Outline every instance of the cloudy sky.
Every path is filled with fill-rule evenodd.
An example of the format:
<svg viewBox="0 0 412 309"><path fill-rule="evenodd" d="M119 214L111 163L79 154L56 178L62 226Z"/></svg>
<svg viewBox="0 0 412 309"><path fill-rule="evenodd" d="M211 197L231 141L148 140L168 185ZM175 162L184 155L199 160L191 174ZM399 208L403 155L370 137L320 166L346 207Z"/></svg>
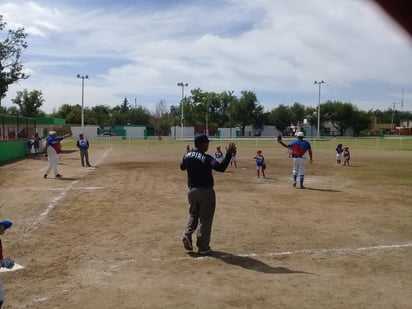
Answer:
<svg viewBox="0 0 412 309"><path fill-rule="evenodd" d="M317 107L319 87L313 81L325 80L321 87L321 101L334 100L353 103L362 110L378 109L387 110L395 105L395 109L412 111L412 39L370 0L252 0L32 0L0 0L0 12L9 29L24 27L28 35L28 47L24 52L25 68L30 78L10 87L7 97L1 102L4 107L16 106L9 101L16 96L16 91L41 89L45 102L41 109L48 113L55 111L63 104L81 104L82 79L76 78L77 74L89 76L84 85L84 106L107 105L112 107L120 104L126 96L132 105L143 106L153 112L159 101L165 101L167 107L179 104L183 88L177 86L178 82L189 83L184 89L186 95L196 88L209 92L233 91L238 98L243 90L254 91L267 112L281 104L290 105L296 102L309 106Z"/></svg>

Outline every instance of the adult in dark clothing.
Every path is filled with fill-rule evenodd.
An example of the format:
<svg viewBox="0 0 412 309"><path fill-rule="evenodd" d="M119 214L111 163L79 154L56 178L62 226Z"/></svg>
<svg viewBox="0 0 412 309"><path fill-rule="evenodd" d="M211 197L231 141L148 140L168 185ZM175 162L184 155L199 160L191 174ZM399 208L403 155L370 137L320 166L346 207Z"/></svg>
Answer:
<svg viewBox="0 0 412 309"><path fill-rule="evenodd" d="M210 238L216 203L212 170L224 172L230 163L232 153L236 151L236 145L230 142L226 150L226 154L224 160L220 163L213 157L205 152L208 152L209 142L207 135L197 135L194 140L195 145L195 149L190 151L185 154L180 165L181 170L186 170L188 177L188 185L189 189L188 194L189 210L189 214L187 223L183 233L183 243L186 250L193 251L192 238L192 234L197 230L197 238L196 245L198 248L198 253L205 256L211 252L210 242Z"/></svg>

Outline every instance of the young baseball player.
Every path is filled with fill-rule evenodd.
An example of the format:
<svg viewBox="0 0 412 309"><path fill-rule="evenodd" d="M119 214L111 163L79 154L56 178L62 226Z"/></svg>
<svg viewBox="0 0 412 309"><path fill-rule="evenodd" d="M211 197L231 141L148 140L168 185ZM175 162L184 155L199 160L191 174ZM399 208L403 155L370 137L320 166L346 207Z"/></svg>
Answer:
<svg viewBox="0 0 412 309"><path fill-rule="evenodd" d="M216 148L215 156L215 160L220 163L222 163L222 162L224 158L223 151L222 153L221 148L222 147L218 146Z"/></svg>
<svg viewBox="0 0 412 309"><path fill-rule="evenodd" d="M344 164L342 165L346 166L350 166L350 162L349 164L350 158L350 154L349 147L345 147L343 153L344 160Z"/></svg>
<svg viewBox="0 0 412 309"><path fill-rule="evenodd" d="M256 161L257 177L260 178L260 171L262 174L263 178L265 178L265 170L266 166L265 162L264 157L261 150L257 150L256 156L254 158Z"/></svg>
<svg viewBox="0 0 412 309"><path fill-rule="evenodd" d="M230 166L234 165L232 166L237 167L236 155L236 151L232 152L231 155Z"/></svg>
<svg viewBox="0 0 412 309"><path fill-rule="evenodd" d="M340 165L342 161L343 151L344 151L343 146L342 144L338 144L336 148L336 162L339 166Z"/></svg>

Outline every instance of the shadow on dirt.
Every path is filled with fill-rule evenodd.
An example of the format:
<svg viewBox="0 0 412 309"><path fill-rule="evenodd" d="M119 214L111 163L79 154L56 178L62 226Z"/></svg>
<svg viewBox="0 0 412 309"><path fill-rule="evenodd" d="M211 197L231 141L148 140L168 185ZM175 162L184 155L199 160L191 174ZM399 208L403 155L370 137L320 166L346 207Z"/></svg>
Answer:
<svg viewBox="0 0 412 309"><path fill-rule="evenodd" d="M298 273L307 274L313 274L307 272L301 271L297 271L289 269L285 267L273 267L265 263L253 258L244 256L235 255L228 253L220 251L213 251L206 257L218 259L228 264L239 266L246 269L271 274L294 274ZM190 253L191 256L195 258L204 257L200 255L195 253Z"/></svg>
<svg viewBox="0 0 412 309"><path fill-rule="evenodd" d="M321 191L324 192L343 192L340 190L331 189L327 189L315 188L305 187L304 191L305 190Z"/></svg>

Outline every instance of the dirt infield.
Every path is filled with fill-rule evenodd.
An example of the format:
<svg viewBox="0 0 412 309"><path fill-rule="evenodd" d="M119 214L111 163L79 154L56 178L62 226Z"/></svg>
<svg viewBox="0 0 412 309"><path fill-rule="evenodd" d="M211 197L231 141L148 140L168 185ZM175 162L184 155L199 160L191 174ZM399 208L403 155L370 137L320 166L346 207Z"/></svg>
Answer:
<svg viewBox="0 0 412 309"><path fill-rule="evenodd" d="M217 207L211 242L214 252L210 258L187 254L180 241L187 215L186 174L178 169L186 144L152 141L141 144L121 141L110 143L92 143L90 154L94 169L81 167L78 151L66 144L59 168L65 179L42 178L47 161L29 159L0 166L0 219L11 219L15 225L2 236L3 253L25 267L21 270L0 273L5 291L5 308L289 308L412 308L412 264L412 152L399 151L352 149L352 167L338 167L334 163L334 149L314 149L314 163L307 167L306 190L294 189L291 185L291 162L284 149L277 145L262 148L268 166L266 179L257 179L253 157L257 149L252 145L238 147L238 168L229 167L225 174L215 173ZM215 142L210 145L210 153L214 152Z"/></svg>

